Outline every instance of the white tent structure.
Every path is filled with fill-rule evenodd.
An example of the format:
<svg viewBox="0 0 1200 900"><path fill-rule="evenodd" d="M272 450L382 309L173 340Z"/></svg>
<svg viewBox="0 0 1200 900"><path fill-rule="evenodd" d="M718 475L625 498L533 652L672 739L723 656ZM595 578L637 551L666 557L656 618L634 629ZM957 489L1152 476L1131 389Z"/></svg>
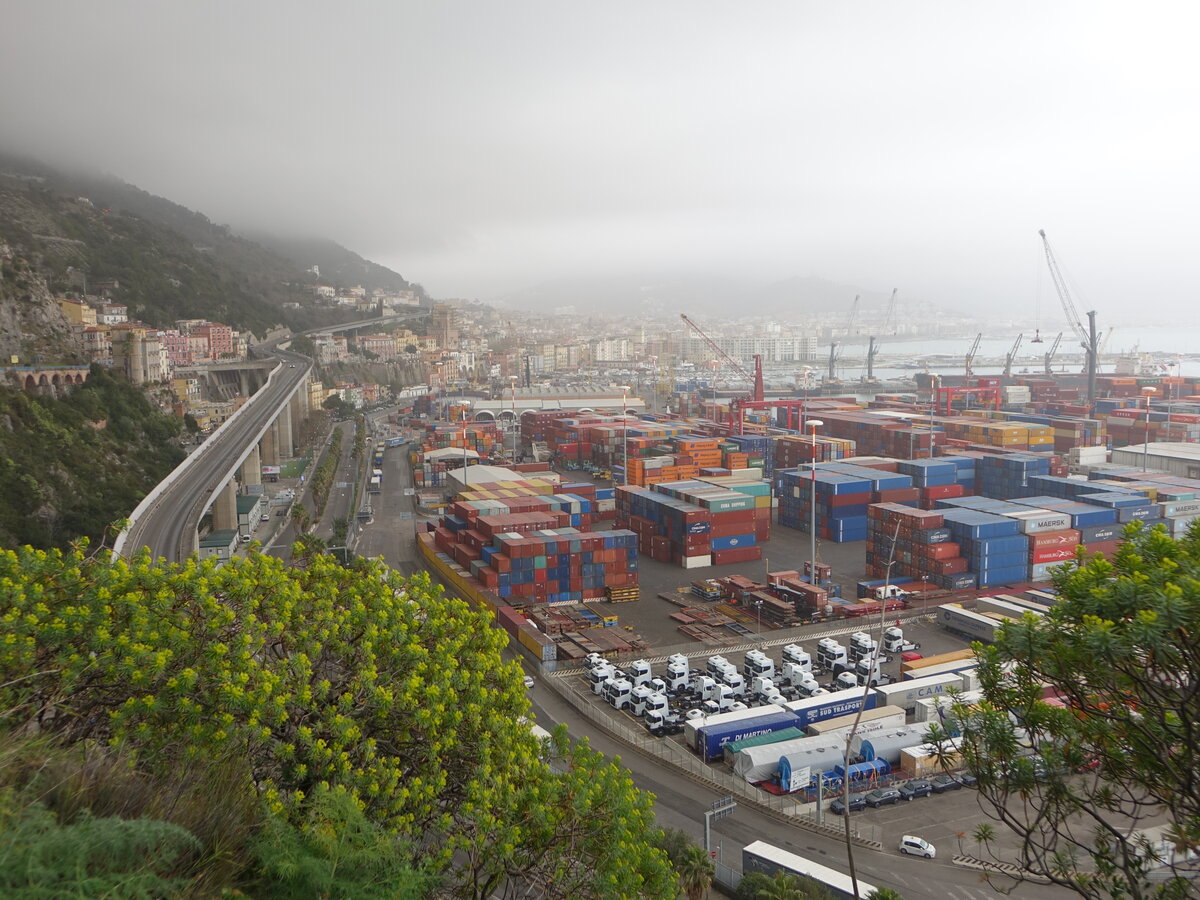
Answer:
<svg viewBox="0 0 1200 900"><path fill-rule="evenodd" d="M799 738L745 748L734 755L733 772L744 778L747 782L754 783L771 779L778 771L781 757L788 756L794 768L810 767L813 772L826 771L844 760L845 741L825 736Z"/></svg>
<svg viewBox="0 0 1200 900"><path fill-rule="evenodd" d="M429 462L436 462L446 460L452 461L465 459L472 460L478 460L480 457L479 453L473 450L462 448L447 447L445 448L429 451L424 454L424 459Z"/></svg>

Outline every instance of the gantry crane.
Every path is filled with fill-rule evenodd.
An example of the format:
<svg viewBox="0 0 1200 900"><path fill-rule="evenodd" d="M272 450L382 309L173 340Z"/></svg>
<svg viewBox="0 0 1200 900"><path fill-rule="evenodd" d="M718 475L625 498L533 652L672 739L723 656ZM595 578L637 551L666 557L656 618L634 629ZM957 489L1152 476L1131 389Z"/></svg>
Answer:
<svg viewBox="0 0 1200 900"><path fill-rule="evenodd" d="M968 379L973 376L973 362L981 343L982 333L978 333L965 358L965 375Z"/></svg>
<svg viewBox="0 0 1200 900"><path fill-rule="evenodd" d="M1088 327L1085 328L1069 292L1065 279L1061 272L1044 230L1039 230L1039 234L1043 241L1048 267L1068 323L1074 331L1087 355L1086 369L1088 380L1088 407L1094 406L1096 390L1096 379L1099 351L1099 335L1096 330L1095 311L1087 311Z"/></svg>
<svg viewBox="0 0 1200 900"><path fill-rule="evenodd" d="M1052 365L1054 357L1060 345L1063 336L1063 332L1059 332L1053 341L1048 352L1044 356L1044 373L1048 376L1053 374Z"/></svg>
<svg viewBox="0 0 1200 900"><path fill-rule="evenodd" d="M1006 354L1005 363L1003 374L1005 378L1011 377L1013 364L1020 347L1023 340L1023 332L1017 336L1017 337L1010 351Z"/></svg>
<svg viewBox="0 0 1200 900"><path fill-rule="evenodd" d="M861 295L856 295L850 309L845 329L846 340L840 342L835 340L831 340L827 380L831 382L837 381L837 366L841 358L846 343L853 332L853 326L858 314Z"/></svg>
<svg viewBox="0 0 1200 900"><path fill-rule="evenodd" d="M874 371L874 363L879 351L879 347L874 336L870 336L866 359L866 368L865 381L869 383L875 382Z"/></svg>

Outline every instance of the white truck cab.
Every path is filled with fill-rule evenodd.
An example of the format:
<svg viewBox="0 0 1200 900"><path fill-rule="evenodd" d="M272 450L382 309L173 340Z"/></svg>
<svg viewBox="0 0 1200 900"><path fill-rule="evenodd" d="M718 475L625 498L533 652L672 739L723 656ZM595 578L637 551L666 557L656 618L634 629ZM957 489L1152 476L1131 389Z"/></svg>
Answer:
<svg viewBox="0 0 1200 900"><path fill-rule="evenodd" d="M606 662L596 666L589 671L587 675L588 681L593 694L600 695L604 692L604 685L615 676L615 668Z"/></svg>
<svg viewBox="0 0 1200 900"><path fill-rule="evenodd" d="M633 684L626 679L622 678L608 681L604 687L604 696L606 701L616 709L621 709L630 704L632 700Z"/></svg>
<svg viewBox="0 0 1200 900"><path fill-rule="evenodd" d="M784 663L790 663L800 667L806 671L811 671L812 665L812 659L809 653L802 646L795 644L789 644L784 647L782 651L782 659Z"/></svg>
<svg viewBox="0 0 1200 900"><path fill-rule="evenodd" d="M774 678L775 668L773 660L760 650L752 649L746 653L742 671L745 678L752 681L756 677Z"/></svg>

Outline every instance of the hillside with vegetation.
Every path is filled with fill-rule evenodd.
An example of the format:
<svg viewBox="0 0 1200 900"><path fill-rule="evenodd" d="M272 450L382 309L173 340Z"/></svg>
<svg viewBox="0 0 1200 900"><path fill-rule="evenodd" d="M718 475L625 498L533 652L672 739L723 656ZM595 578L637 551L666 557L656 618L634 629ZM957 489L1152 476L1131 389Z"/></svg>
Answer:
<svg viewBox="0 0 1200 900"><path fill-rule="evenodd" d="M110 523L127 516L151 489L184 458L176 438L182 425L179 419L161 412L141 391L102 367L93 366L88 382L56 398L0 387L0 546L12 548L25 544L44 549L63 547L84 536L97 541Z"/></svg>
<svg viewBox="0 0 1200 900"><path fill-rule="evenodd" d="M307 271L316 257L328 261L320 282L337 287L363 286L399 290L413 287L400 275L360 257L330 241L291 242L274 238L275 248L247 239L193 211L111 177L56 171L36 162L0 155L0 239L26 267L39 274L56 294L83 293L96 283L117 281L110 299L128 306L129 317L157 327L169 327L180 318L206 318L260 335L280 324L297 331L352 320L359 313L316 303L311 290L319 279Z"/></svg>
<svg viewBox="0 0 1200 900"><path fill-rule="evenodd" d="M294 568L256 553L222 565L191 560L181 565L25 550L0 552L0 709L0 753L0 860L0 894L7 896L206 897L224 895L349 898L538 896L548 898L675 898L679 887L653 821L650 796L635 789L625 769L559 733L546 743L528 728L529 707L518 666L500 657L507 638L486 616L432 587L426 575L407 580L371 562L345 568L321 554Z"/></svg>

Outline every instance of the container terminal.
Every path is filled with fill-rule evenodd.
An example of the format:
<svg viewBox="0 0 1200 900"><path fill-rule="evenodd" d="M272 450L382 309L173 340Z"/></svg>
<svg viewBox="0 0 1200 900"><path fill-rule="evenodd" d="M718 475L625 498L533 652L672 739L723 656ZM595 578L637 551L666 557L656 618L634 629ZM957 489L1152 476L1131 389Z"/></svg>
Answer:
<svg viewBox="0 0 1200 900"><path fill-rule="evenodd" d="M896 609L971 602L982 594L1046 586L1053 567L1085 554L1115 555L1127 524L1160 524L1177 537L1200 515L1200 378L1099 375L1091 406L1080 376L918 378L918 391L855 397L732 398L727 404L687 393L674 398L678 412L655 414L620 388L575 400L579 408L519 409L514 401L506 422L460 396L418 397L413 414L396 416L413 437L405 446L421 506L439 514L417 538L427 565L465 596L487 608L540 663L577 660L589 653L624 653L647 646L640 637L618 627L620 603L643 599L643 567L679 567L679 587L663 592L674 601L680 634L703 641L721 634L867 615L885 605ZM837 576L820 556L847 544ZM769 567L772 534L790 536Z"/></svg>

